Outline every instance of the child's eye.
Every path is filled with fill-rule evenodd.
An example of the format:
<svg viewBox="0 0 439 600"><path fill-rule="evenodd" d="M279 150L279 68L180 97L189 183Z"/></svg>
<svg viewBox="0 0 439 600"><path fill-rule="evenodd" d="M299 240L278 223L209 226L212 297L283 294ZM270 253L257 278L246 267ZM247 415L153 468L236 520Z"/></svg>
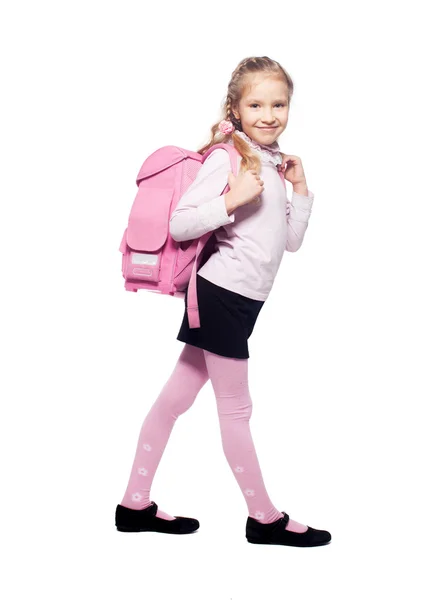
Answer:
<svg viewBox="0 0 439 600"><path fill-rule="evenodd" d="M279 103L274 106L283 106L281 107L286 106L283 103ZM249 106L251 107L256 106L260 106L256 103L254 103Z"/></svg>

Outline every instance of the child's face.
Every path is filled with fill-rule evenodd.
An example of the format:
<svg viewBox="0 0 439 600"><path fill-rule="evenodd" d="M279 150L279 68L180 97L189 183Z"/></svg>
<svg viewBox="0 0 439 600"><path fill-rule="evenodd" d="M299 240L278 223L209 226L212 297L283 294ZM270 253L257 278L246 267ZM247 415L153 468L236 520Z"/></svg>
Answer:
<svg viewBox="0 0 439 600"><path fill-rule="evenodd" d="M254 75L251 80L251 84L247 86L239 104L238 110L233 111L236 117L241 120L242 129L249 137L261 144L272 144L287 126L289 110L288 99L288 87L283 80L265 75Z"/></svg>

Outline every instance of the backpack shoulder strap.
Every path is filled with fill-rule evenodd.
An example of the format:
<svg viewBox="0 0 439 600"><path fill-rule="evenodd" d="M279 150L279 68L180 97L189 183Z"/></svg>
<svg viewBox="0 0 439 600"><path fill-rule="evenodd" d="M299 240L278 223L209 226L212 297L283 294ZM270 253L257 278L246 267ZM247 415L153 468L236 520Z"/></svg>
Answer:
<svg viewBox="0 0 439 600"><path fill-rule="evenodd" d="M209 155L215 150L219 148L222 148L228 152L230 159L232 167L233 173L236 177L237 173L236 171L237 167L237 160L240 155L238 151L233 145L225 143L217 143L210 147L202 156L202 162L204 162Z"/></svg>
<svg viewBox="0 0 439 600"><path fill-rule="evenodd" d="M278 172L283 182L285 189L286 190L287 190L286 185L284 174L281 170L278 170Z"/></svg>
<svg viewBox="0 0 439 600"><path fill-rule="evenodd" d="M197 245L196 253L192 270L191 276L189 281L187 299L187 309L189 328L196 328L200 327L196 282L196 278L202 252L208 240L213 233L211 230L199 238ZM211 146L202 156L203 162L211 152L220 147L224 148L229 154L231 165L231 169L236 178L238 174L238 158L240 154L233 145L221 143ZM229 187L227 183L221 195L225 193Z"/></svg>
<svg viewBox="0 0 439 600"><path fill-rule="evenodd" d="M237 160L237 156L240 156L240 154L236 148L231 144L223 143L219 143L210 147L202 156L202 163L206 159L209 154L218 148L223 148L228 151L230 156L232 167L236 164ZM287 190L285 180L284 173L280 170L278 170L279 175L284 184L285 190ZM234 175L237 176L237 172L233 171ZM233 160L235 156L235 161Z"/></svg>

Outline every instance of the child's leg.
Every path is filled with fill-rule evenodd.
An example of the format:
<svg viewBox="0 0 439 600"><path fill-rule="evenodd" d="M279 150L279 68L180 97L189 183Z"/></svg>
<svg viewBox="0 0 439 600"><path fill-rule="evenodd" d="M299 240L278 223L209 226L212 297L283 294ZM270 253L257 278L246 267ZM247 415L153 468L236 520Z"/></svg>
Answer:
<svg viewBox="0 0 439 600"><path fill-rule="evenodd" d="M151 505L150 492L153 478L177 418L191 407L200 390L209 379L202 349L185 344L173 372L144 420L139 437L135 456L128 485L124 496L120 504L128 508L141 510ZM174 517L158 509L157 518L174 519Z"/></svg>
<svg viewBox="0 0 439 600"><path fill-rule="evenodd" d="M252 402L249 391L248 378L248 359L227 358L204 350L207 369L216 396L223 450L234 475L243 494L248 507L249 515L262 523L270 523L282 518L283 514L275 508L270 499L266 490L252 438L249 423L252 412ZM286 529L300 533L307 530L307 526L290 519Z"/></svg>

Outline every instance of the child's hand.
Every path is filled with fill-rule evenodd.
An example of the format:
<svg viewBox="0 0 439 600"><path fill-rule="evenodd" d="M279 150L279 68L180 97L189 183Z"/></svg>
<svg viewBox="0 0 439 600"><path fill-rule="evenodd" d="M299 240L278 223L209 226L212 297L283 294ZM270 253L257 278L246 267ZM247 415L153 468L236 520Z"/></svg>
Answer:
<svg viewBox="0 0 439 600"><path fill-rule="evenodd" d="M228 175L228 183L231 192L236 199L237 206L241 206L253 202L263 192L264 188L263 182L255 170L251 169L244 172L240 172L236 178L231 171Z"/></svg>
<svg viewBox="0 0 439 600"><path fill-rule="evenodd" d="M284 172L284 176L286 180L295 185L306 183L306 180L302 164L300 157L293 155L288 155L281 153L282 159L282 164L278 168Z"/></svg>

